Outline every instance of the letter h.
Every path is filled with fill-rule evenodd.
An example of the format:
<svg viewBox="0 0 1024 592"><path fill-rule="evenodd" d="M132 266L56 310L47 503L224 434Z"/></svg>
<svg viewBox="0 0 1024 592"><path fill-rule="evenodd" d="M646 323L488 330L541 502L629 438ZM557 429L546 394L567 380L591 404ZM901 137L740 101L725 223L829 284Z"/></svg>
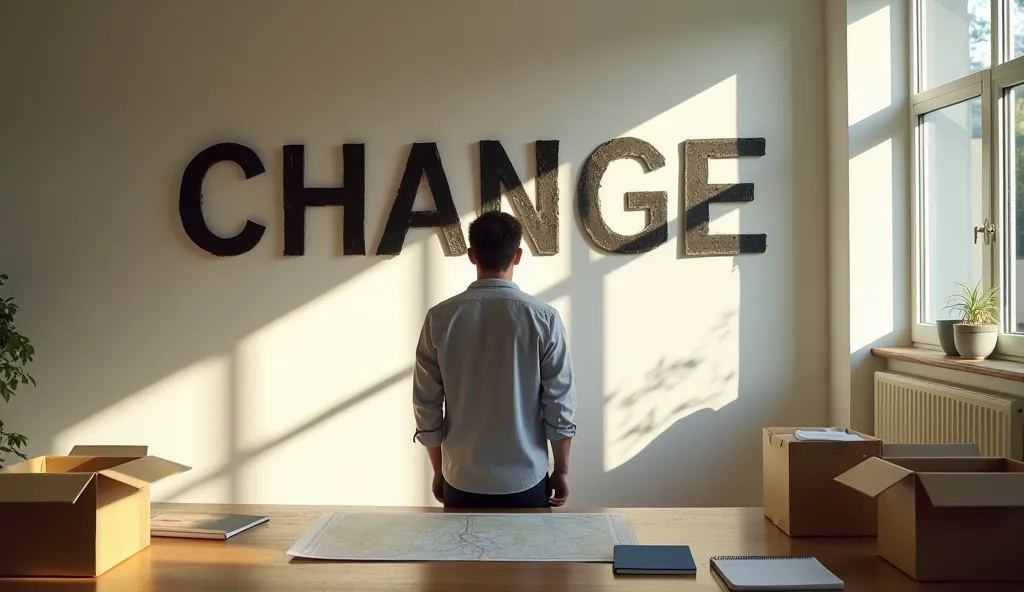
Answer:
<svg viewBox="0 0 1024 592"><path fill-rule="evenodd" d="M306 208L317 206L339 206L344 209L342 235L344 255L365 255L365 148L363 144L344 144L342 148L343 156L343 179L341 187L306 187L305 182L304 145L284 145L283 152L284 255L303 256L305 249L305 220Z"/></svg>

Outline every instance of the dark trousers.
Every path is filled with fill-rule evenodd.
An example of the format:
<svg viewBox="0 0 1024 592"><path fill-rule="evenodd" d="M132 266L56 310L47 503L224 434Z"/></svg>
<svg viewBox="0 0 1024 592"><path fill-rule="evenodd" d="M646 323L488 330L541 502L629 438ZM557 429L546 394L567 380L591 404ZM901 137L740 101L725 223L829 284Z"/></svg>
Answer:
<svg viewBox="0 0 1024 592"><path fill-rule="evenodd" d="M483 508L492 509L545 508L549 507L550 489L549 476L545 475L543 479L536 485L525 491L509 494L479 494L462 491L453 487L445 479L443 483L444 508L463 508L468 509Z"/></svg>

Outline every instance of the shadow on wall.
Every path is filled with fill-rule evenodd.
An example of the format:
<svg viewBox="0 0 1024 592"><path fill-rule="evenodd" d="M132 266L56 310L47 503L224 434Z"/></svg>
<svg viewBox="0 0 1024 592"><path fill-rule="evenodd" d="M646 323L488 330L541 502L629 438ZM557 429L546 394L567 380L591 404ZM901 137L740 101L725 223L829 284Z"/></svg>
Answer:
<svg viewBox="0 0 1024 592"><path fill-rule="evenodd" d="M755 448L757 438L746 425L752 420L743 409L755 406L741 391L740 376L745 367L741 362L745 349L741 340L744 276L740 273L737 308L719 316L696 342L689 356L672 359L661 357L650 366L633 388L611 390L605 399L605 473L600 480L600 494L584 491L574 503L591 506L599 501L605 506L741 506L759 504L760 479Z"/></svg>
<svg viewBox="0 0 1024 592"><path fill-rule="evenodd" d="M711 344L700 348L695 356L669 362L663 357L646 373L640 386L628 392L612 391L605 399L606 410L619 411L619 425L614 427L618 433L613 439L615 443L628 445L641 440L651 434L660 434L676 417L683 417L703 408L709 407L724 396L728 398L727 385L735 381L737 374L730 361L724 361L717 355L722 351ZM689 396L681 396L688 376L705 368L711 373L711 379L706 381L702 390ZM732 331L737 314L729 314L716 322L708 341L722 342Z"/></svg>
<svg viewBox="0 0 1024 592"><path fill-rule="evenodd" d="M618 426L605 426L616 431L615 439L606 445L606 454L629 457L627 461L609 471L602 495L617 505L633 504L645 506L729 506L748 505L752 494L748 487L758 488L745 466L740 468L728 462L714 462L718 458L736 458L750 455L749 444L751 439L734 428L742 423L735 410L744 402L737 399L739 363L735 364L722 346L736 337L736 314L729 314L718 320L693 357L671 361L662 358L647 372L640 387L627 392L613 392L605 399L609 416L620 417ZM650 469L666 461L658 459L672 459L662 465L658 488L636 488L629 485L650 478ZM701 376L698 393L687 387L687 381L695 375ZM686 491L685 497L675 493Z"/></svg>
<svg viewBox="0 0 1024 592"><path fill-rule="evenodd" d="M817 23L815 1L771 6L742 2L611 4L597 12L581 0L551 8L540 0L502 7L460 2L457 18L436 7L403 4L399 35L383 11L346 5L344 15L312 14L268 3L263 18L241 22L224 6L209 7L204 27L179 44L188 11L177 4L147 10L69 9L62 45L40 52L52 77L36 81L32 59L11 71L24 96L0 98L0 107L26 113L6 141L51 147L69 168L66 175L45 175L29 149L0 164L0 192L65 215L42 225L39 212L14 213L13 232L0 237L0 250L30 252L10 270L31 301L25 332L39 337L41 388L13 411L37 452L48 445L60 453L70 437L119 441L146 438L159 454L197 467L158 496L178 500L371 503L382 498L368 475L382 467L405 475L394 486L420 490L404 499L431 504L425 456L412 441L409 381L413 345L426 307L467 284L473 272L463 258L436 259L435 230L412 229L400 257L338 257L323 237L338 235L336 211L311 209L307 215L307 256L281 259L281 158L264 156L267 173L244 182L229 172L209 194L238 193L267 220L267 237L256 250L231 260L213 260L172 239L166 204L176 198L183 155L255 127L248 144L264 154L298 136L307 144L307 185L340 183L315 173L336 170L339 134L356 123L375 134L367 155L367 229L382 229L409 141L427 130L446 130L441 152L474 138L500 138L527 185L533 161L514 148L544 137L560 139L560 242L569 254L524 260L521 285L546 300L563 303L578 380L580 434L572 455L575 506L754 505L760 503L758 429L767 423L823 421L823 338L811 337L824 326L824 265L816 245L824 239L822 180L798 170L800 146L820 153L822 131L797 119L821 120L818 94L794 91L821 82L820 32L790 29L793 23ZM734 260L676 260L679 215L669 225L669 244L641 256L593 256L573 213L579 164L601 141L628 134L652 141L669 161L663 173L682 173L672 162L682 138L718 136L767 136L767 156L758 163L738 161L738 178L757 181L756 197L736 223L738 231L768 233L768 253ZM372 68L345 61L343 82L318 81L293 63L337 71L330 55L354 55L384 29L410 45L375 54ZM1 54L34 56L31 31L52 30L43 13L19 7L0 35ZM737 82L735 125L717 127L685 104L730 78ZM474 162L444 160L463 221L475 210ZM184 52L182 62L225 53L219 42L234 31L244 60L225 59L206 70L181 69L165 60L168 52ZM221 75L235 83L205 107L174 89L219 87ZM677 210L681 175L645 175L670 192L670 216ZM128 87L116 115L109 102L109 86L134 77L153 82ZM497 18L521 36L492 36L474 25ZM637 315L655 338L632 342L629 315ZM88 61L91 77L65 77L80 62L53 59L66 53ZM85 149L114 120L107 154ZM459 93L428 91L411 109L407 88L437 89L438 80ZM724 298L736 300L720 319L699 305ZM657 326L655 311L685 299L667 326ZM718 48L707 61L678 59L711 44ZM210 370L193 383L170 380L183 372L193 377L208 360ZM138 155L139 133L164 140ZM286 58L264 40L283 35L288 40ZM611 23L620 31L611 41L590 36ZM639 213L608 221L625 234ZM310 97L299 108L273 89ZM239 220L234 217L211 221L227 234ZM687 325L708 321L713 329L687 334ZM423 29L450 44L422 44ZM95 44L92 31L109 31L110 44ZM622 168L608 177L642 183ZM367 231L367 251L374 252L380 235ZM484 134L500 112L501 133ZM60 126L42 123L55 112L64 113ZM30 96L57 97L33 108ZM329 452L331 470L314 475ZM369 100L354 100L350 88L361 88ZM779 161L794 168L768 174ZM700 23L681 36L680 23Z"/></svg>

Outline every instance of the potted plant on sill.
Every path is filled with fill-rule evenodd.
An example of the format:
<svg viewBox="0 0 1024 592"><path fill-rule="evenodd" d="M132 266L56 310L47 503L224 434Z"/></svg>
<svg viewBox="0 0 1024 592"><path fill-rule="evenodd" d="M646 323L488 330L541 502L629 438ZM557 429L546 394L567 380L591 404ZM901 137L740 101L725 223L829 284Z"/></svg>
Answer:
<svg viewBox="0 0 1024 592"><path fill-rule="evenodd" d="M34 378L25 371L25 366L32 361L35 351L29 340L16 331L14 322L18 307L12 297L0 298L0 398L5 404L15 395L18 387L25 384L36 384ZM26 456L22 450L26 443L26 436L7 430L0 413L0 467L4 466L12 455L26 460ZM0 274L0 286L9 278L5 275Z"/></svg>
<svg viewBox="0 0 1024 592"><path fill-rule="evenodd" d="M979 283L972 289L964 283L958 283L959 290L948 298L946 309L957 312L961 320L953 326L955 348L961 357L967 359L984 359L991 355L995 348L998 337L998 286L982 291Z"/></svg>

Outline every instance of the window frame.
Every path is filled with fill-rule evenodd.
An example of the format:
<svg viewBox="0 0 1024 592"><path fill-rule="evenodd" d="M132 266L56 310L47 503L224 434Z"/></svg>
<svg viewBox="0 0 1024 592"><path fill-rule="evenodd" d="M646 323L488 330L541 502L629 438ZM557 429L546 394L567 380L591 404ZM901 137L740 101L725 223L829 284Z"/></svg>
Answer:
<svg viewBox="0 0 1024 592"><path fill-rule="evenodd" d="M916 345L939 346L937 325L922 322L924 251L922 243L922 215L924 200L922 177L922 122L925 115L981 96L982 185L981 190L982 218L996 224L994 240L987 245L979 238L983 261L983 289L999 285L1000 330L994 356L1024 358L1024 334L1014 333L1008 325L1012 317L1013 282L1020 279L1011 276L1008 265L1016 260L1014 252L1013 183L1007 176L1012 140L1007 134L1009 90L1019 85L1024 93L1024 56L1005 60L1014 53L1010 45L1013 38L1011 0L991 0L990 43L991 66L921 92L921 79L924 37L922 31L923 0L911 0L910 5L910 102L911 258L911 340Z"/></svg>

